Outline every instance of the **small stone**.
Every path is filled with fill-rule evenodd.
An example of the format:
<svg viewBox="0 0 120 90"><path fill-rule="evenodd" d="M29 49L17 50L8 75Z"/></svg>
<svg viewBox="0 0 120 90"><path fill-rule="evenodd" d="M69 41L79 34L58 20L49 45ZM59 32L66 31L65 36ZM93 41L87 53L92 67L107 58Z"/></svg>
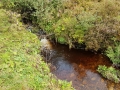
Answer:
<svg viewBox="0 0 120 90"><path fill-rule="evenodd" d="M72 77L74 76L74 73L73 73L69 76Z"/></svg>
<svg viewBox="0 0 120 90"><path fill-rule="evenodd" d="M87 84L86 80L84 80L83 83L84 85Z"/></svg>
<svg viewBox="0 0 120 90"><path fill-rule="evenodd" d="M102 80L101 78L101 82L104 82L103 78Z"/></svg>
<svg viewBox="0 0 120 90"><path fill-rule="evenodd" d="M83 86L85 85L81 84L82 87L85 87Z"/></svg>
<svg viewBox="0 0 120 90"><path fill-rule="evenodd" d="M91 80L93 81L97 79L93 77Z"/></svg>

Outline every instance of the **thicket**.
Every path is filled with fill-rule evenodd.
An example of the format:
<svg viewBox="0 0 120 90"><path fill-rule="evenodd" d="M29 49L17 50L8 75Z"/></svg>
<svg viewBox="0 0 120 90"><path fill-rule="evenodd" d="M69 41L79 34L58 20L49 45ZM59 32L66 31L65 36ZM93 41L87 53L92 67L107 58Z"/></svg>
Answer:
<svg viewBox="0 0 120 90"><path fill-rule="evenodd" d="M47 64L46 63L42 61L42 58L39 53L40 53L40 42L36 35L31 33L26 30L25 29L24 25L20 22L19 23L20 18L20 14L16 14L15 12L7 11L1 8L1 1L0 3L0 90L73 90L73 87L72 89L71 84L65 81L58 80L51 74Z"/></svg>
<svg viewBox="0 0 120 90"><path fill-rule="evenodd" d="M4 7L6 8L10 8L22 14L22 16L25 22L29 22L33 23L37 25L41 28L48 34L54 34L53 37L54 38L55 38L57 42L64 44L68 44L70 48L74 47L75 42L76 43L80 44L84 43L86 45L86 49L92 49L97 51L98 50L102 48L107 48L109 44L110 45L113 45L114 41L113 39L119 40L119 36L120 30L119 32L120 26L119 28L120 20L119 12L120 10L120 1L116 0L37 0L33 2L32 0L18 0L20 1L12 0L3 0Z"/></svg>

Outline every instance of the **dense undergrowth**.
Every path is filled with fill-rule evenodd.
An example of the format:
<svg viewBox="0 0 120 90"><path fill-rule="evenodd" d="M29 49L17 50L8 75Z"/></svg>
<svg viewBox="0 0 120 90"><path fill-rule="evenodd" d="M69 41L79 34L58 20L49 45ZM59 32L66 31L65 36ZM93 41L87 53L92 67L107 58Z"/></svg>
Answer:
<svg viewBox="0 0 120 90"><path fill-rule="evenodd" d="M118 0L35 0L33 3L33 0L17 0L19 1L13 0L2 0L3 6L3 7L17 12L21 14L22 17L24 22L29 22L35 25L36 25L42 29L48 34L52 34L51 38L53 38L58 42L62 44L68 44L70 48L74 47L76 43L79 44L85 44L87 49L96 51L101 50L101 49L106 50L106 55L110 58L114 65L115 66L120 66L120 54L118 50L119 50L120 34L120 1ZM102 73L101 70L104 71L104 65L102 69L102 67L99 68L100 73ZM118 43L116 46L116 42ZM112 69L113 71L116 69Z"/></svg>
<svg viewBox="0 0 120 90"><path fill-rule="evenodd" d="M35 35L31 33L26 30L25 29L21 22L19 22L20 18L20 15L15 13L16 12L7 11L4 9L0 8L0 90L73 90L70 83L68 83L68 82L55 79L55 77L51 74L47 64L42 61L42 57L39 55L40 43L40 42L36 35ZM1 2L0 4L1 6Z"/></svg>
<svg viewBox="0 0 120 90"><path fill-rule="evenodd" d="M120 39L119 36L120 30L119 32L120 26L119 28L120 20L120 1L118 0L37 0L33 2L32 0L18 0L20 1L12 0L3 0L3 3L5 8L9 8L22 14L22 18L23 18L25 22L28 21L36 25L37 25L45 31L46 31L47 34L54 33L53 38L55 38L57 42L64 44L68 44L70 48L74 47L76 42L80 44L84 44L83 43L86 45L86 49L91 49L96 51L100 49L106 48L110 45L114 45L114 40L118 40Z"/></svg>

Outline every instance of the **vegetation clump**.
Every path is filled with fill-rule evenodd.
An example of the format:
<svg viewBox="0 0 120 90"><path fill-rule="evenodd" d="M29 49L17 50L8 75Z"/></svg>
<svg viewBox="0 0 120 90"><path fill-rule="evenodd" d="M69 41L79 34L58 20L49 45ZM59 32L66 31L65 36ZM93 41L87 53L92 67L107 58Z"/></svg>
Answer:
<svg viewBox="0 0 120 90"><path fill-rule="evenodd" d="M119 83L120 81L120 71L115 69L116 68L110 67L108 67L99 65L98 70L96 70L104 76L102 77L104 77L110 80L116 82L114 83Z"/></svg>
<svg viewBox="0 0 120 90"><path fill-rule="evenodd" d="M109 57L113 64L113 66L120 67L120 43L118 43L120 42L116 43L114 47L108 47L108 49L106 51L106 55Z"/></svg>

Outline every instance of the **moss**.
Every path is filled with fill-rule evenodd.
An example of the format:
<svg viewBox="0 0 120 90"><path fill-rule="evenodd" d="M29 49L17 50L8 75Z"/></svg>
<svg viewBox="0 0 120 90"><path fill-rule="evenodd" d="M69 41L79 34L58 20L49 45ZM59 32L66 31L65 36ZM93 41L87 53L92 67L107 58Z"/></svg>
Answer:
<svg viewBox="0 0 120 90"><path fill-rule="evenodd" d="M47 64L43 62L41 57L39 54L40 41L39 40L36 35L35 35L31 33L26 30L25 29L21 22L19 22L19 15L13 12L4 10L5 9L0 9L0 27L1 25L0 34L0 90L69 90L73 89L70 83L64 81L56 80L50 72L50 71Z"/></svg>

